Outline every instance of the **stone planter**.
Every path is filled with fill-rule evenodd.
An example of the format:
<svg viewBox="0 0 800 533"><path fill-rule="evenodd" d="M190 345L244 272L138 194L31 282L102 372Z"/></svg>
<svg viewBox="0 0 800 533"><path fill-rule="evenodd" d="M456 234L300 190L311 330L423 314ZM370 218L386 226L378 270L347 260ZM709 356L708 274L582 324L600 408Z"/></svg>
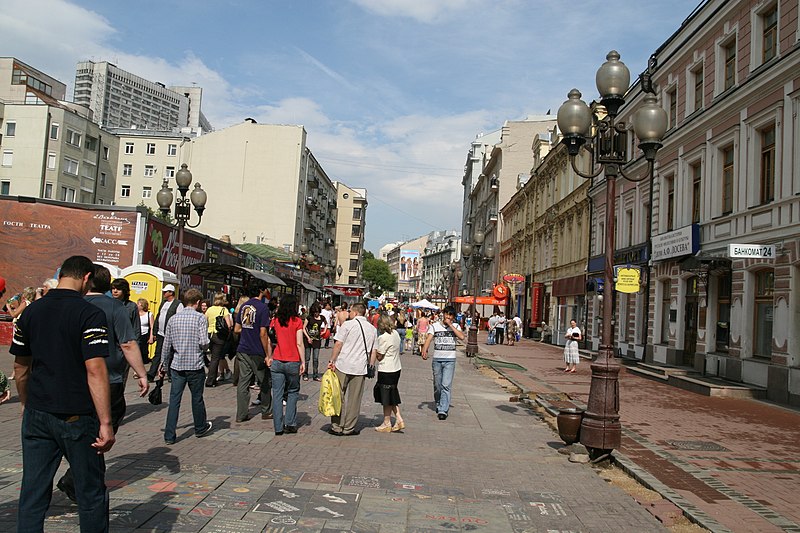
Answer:
<svg viewBox="0 0 800 533"><path fill-rule="evenodd" d="M560 437L568 446L580 441L580 428L584 410L577 408L565 408L560 410L557 416L557 425Z"/></svg>

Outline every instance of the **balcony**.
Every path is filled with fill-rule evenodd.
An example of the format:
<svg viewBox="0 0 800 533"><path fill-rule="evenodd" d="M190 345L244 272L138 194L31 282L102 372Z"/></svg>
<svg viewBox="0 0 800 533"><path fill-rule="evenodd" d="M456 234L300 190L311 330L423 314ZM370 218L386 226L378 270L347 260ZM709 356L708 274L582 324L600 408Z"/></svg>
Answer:
<svg viewBox="0 0 800 533"><path fill-rule="evenodd" d="M496 224L498 221L498 214L495 212L489 212L488 217L488 221L491 223Z"/></svg>

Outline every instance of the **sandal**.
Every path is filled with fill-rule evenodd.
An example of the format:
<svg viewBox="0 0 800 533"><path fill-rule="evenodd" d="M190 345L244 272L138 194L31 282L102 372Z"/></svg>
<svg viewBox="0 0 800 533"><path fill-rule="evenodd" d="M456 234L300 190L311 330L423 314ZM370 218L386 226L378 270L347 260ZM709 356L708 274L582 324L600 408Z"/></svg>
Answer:
<svg viewBox="0 0 800 533"><path fill-rule="evenodd" d="M308 376L303 376L303 381L307 381L309 380Z"/></svg>
<svg viewBox="0 0 800 533"><path fill-rule="evenodd" d="M382 425L375 427L375 430L379 432L391 432L393 428L389 425L382 424Z"/></svg>
<svg viewBox="0 0 800 533"><path fill-rule="evenodd" d="M396 432L404 429L405 427L404 421L400 421L395 423L395 424L391 429L392 432Z"/></svg>

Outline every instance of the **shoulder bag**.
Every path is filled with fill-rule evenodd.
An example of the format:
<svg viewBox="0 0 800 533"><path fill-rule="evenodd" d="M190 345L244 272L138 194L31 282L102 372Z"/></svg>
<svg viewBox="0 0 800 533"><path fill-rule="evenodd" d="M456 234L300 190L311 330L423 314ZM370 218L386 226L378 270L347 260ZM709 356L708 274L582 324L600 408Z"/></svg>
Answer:
<svg viewBox="0 0 800 533"><path fill-rule="evenodd" d="M376 371L375 366L370 364L370 351L367 347L363 327L357 319L355 319L358 324L362 334L362 339L364 343L365 350L367 359L367 369L366 378L370 379L374 378Z"/></svg>

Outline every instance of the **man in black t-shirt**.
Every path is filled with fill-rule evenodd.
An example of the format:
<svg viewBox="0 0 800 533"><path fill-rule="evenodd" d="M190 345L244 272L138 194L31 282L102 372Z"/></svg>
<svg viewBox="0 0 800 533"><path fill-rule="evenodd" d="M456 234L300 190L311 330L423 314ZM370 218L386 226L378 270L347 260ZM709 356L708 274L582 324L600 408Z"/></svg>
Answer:
<svg viewBox="0 0 800 533"><path fill-rule="evenodd" d="M17 531L42 531L45 517L51 498L53 479L62 457L66 457L75 472L75 486L78 503L81 531L108 531L108 496L104 481L105 465L102 454L110 450L115 441L111 420L108 375L105 360L109 353L106 318L101 310L87 302L82 297L95 270L91 260L82 256L72 256L61 265L58 287L49 291L44 297L31 303L20 317L10 351L29 371L26 378L16 383L25 402L21 428L23 457L23 472L18 511Z"/></svg>

